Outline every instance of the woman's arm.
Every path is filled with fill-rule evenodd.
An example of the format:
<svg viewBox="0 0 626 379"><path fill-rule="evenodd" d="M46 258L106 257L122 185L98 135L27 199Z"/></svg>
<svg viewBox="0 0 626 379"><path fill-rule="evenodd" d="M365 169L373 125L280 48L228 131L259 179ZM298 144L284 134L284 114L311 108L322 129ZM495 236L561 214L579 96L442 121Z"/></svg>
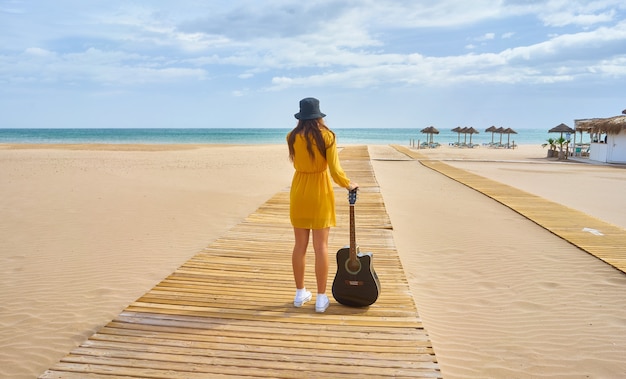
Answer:
<svg viewBox="0 0 626 379"><path fill-rule="evenodd" d="M352 183L343 170L340 163L336 146L334 138L332 141L328 141L326 152L326 157L332 179L339 185L350 190L352 190L358 187L358 183Z"/></svg>

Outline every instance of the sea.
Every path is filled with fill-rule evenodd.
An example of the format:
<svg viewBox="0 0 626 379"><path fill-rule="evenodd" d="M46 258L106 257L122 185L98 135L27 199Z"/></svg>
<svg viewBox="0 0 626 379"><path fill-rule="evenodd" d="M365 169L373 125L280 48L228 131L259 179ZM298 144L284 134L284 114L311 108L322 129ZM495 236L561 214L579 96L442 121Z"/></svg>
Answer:
<svg viewBox="0 0 626 379"><path fill-rule="evenodd" d="M59 128L5 129L0 128L0 143L57 144L75 144L90 143L113 144L283 144L290 129L272 128L143 128L106 128L102 129L88 128L66 129ZM379 145L395 144L402 145L415 145L428 140L429 136L419 131L422 129L398 128L347 128L343 129L333 129L337 137L338 144L356 144ZM477 134L469 135L459 134L448 129L440 129L438 134L433 135L433 141L442 144L452 144L456 142L479 144L495 142L522 144L544 144L548 138L560 137L552 133L548 133L547 129L519 129L516 134L501 134L481 131Z"/></svg>

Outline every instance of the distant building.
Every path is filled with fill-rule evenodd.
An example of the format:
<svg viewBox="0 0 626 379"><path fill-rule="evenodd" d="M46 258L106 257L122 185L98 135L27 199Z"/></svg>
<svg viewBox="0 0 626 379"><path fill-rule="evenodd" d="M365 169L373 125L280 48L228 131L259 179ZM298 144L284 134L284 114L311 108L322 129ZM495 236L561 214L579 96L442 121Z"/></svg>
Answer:
<svg viewBox="0 0 626 379"><path fill-rule="evenodd" d="M599 118L575 120L575 130L581 134L585 132L589 133L590 139L589 152L588 152L590 160L609 163L621 163L626 164L626 115L622 115L608 118Z"/></svg>

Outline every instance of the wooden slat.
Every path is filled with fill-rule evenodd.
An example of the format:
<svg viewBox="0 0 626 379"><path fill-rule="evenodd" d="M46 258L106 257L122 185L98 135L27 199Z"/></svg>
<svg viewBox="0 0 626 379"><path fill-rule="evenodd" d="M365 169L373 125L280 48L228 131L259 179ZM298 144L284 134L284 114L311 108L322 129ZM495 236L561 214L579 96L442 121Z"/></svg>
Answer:
<svg viewBox="0 0 626 379"><path fill-rule="evenodd" d="M429 160L419 153L402 146L393 146L399 151L414 159L419 159L421 164L465 185L476 190L508 207L565 240L621 271L626 273L626 230L618 226L603 221L582 212L548 200L518 189L466 171L436 160ZM601 236L591 233L587 229L594 229L601 232Z"/></svg>
<svg viewBox="0 0 626 379"><path fill-rule="evenodd" d="M346 173L362 187L356 204L356 234L361 250L374 252L374 265L382 285L382 293L377 302L368 308L350 308L334 303L324 314L315 314L313 301L299 309L292 305L294 291L291 264L293 233L289 220L289 194L287 190L279 192L238 225L190 259L45 373L39 378L252 378L385 378L436 378L441 376L432 345L420 319L394 244L390 222L372 169L367 146L342 148L340 158ZM334 252L349 242L349 224L347 195L344 189L336 188L337 218L338 226L331 231L330 246ZM315 284L313 269L309 266L306 281ZM332 253L330 272L335 273L336 264Z"/></svg>

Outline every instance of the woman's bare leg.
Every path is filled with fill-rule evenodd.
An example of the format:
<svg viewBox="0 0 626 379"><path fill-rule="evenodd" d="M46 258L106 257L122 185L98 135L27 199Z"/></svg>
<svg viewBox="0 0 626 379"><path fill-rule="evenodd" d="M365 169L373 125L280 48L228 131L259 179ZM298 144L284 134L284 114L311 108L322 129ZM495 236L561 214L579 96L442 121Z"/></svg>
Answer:
<svg viewBox="0 0 626 379"><path fill-rule="evenodd" d="M327 285L328 271L329 262L328 257L328 240L330 228L323 229L317 229L313 230L313 244L315 255L315 269L317 285L317 294L325 294Z"/></svg>
<svg viewBox="0 0 626 379"><path fill-rule="evenodd" d="M310 232L308 229L294 228L294 232L295 242L292 254L292 264L295 283L297 289L302 289L305 287L304 283L304 279L306 259L306 253L308 245Z"/></svg>

